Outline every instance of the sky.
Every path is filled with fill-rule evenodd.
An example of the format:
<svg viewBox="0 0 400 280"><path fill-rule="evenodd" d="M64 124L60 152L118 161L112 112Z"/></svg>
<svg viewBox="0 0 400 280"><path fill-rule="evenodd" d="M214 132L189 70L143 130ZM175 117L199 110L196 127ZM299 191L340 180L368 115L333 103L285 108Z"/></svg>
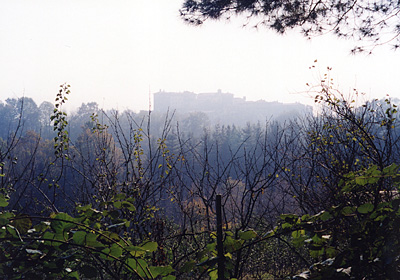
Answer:
<svg viewBox="0 0 400 280"><path fill-rule="evenodd" d="M148 110L151 94L160 90L171 92L191 91L197 93L221 90L252 101L260 100L312 104L313 100L307 90L306 83L317 84L329 65L332 69L330 74L339 90L346 94L354 88L366 93L367 98L381 98L387 94L400 99L400 52L391 50L389 46L377 47L372 55L351 55L350 50L357 42L337 38L329 34L308 40L293 30L282 36L264 28L243 27L244 18L235 18L229 21L210 21L197 27L186 24L178 15L182 0L3 0L0 3L0 100L25 96L33 98L38 105L44 101L53 102L60 84L67 83L72 85L68 103L70 111L84 103L95 101L103 109L134 110ZM315 68L309 69L315 63Z"/></svg>

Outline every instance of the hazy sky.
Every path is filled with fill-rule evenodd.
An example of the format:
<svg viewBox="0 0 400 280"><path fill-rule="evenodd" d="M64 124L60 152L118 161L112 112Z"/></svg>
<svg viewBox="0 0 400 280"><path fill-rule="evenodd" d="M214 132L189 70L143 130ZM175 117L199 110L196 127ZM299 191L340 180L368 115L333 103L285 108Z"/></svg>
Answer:
<svg viewBox="0 0 400 280"><path fill-rule="evenodd" d="M355 42L336 39L329 35L307 40L295 32L281 36L265 29L242 28L243 20L208 22L202 27L187 26L179 17L179 10L182 0L1 0L0 5L0 101L10 97L32 96L38 104L44 100L53 102L59 85L65 82L71 84L70 106L79 106L82 102L97 101L101 107L132 110L149 109L149 90L153 93L159 90L172 91L214 92L220 89L224 92L231 92L238 97L247 96L247 100L258 100L312 103L303 92L306 88L305 84L318 82L318 73L324 73L327 66L333 67L332 75L341 89L346 92L355 87L373 97L381 97L387 94L400 98L400 51L394 52L388 47L379 48L370 56L363 55L351 56L350 51ZM318 58L317 71L308 69Z"/></svg>

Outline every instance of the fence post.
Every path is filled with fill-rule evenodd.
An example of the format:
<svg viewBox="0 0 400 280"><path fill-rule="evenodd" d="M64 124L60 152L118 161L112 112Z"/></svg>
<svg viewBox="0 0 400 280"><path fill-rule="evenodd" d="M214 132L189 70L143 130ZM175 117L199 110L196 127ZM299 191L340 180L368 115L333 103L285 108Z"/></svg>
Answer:
<svg viewBox="0 0 400 280"><path fill-rule="evenodd" d="M224 272L225 270L225 260L223 246L223 241L222 220L222 210L221 195L219 194L217 195L216 196L216 206L217 226L217 242L218 272L218 280L225 280Z"/></svg>

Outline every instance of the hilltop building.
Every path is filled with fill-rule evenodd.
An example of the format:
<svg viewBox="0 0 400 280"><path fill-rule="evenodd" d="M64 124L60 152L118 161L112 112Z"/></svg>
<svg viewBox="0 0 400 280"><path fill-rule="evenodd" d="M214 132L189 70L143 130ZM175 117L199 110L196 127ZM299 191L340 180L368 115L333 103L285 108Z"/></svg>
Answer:
<svg viewBox="0 0 400 280"><path fill-rule="evenodd" d="M234 97L233 93L225 93L220 90L216 92L210 93L201 93L197 94L189 91L181 92L169 92L161 91L154 93L154 112L164 113L168 111L175 111L179 114L185 114L199 112L206 113L212 124L230 124L234 123L240 125L246 124L248 122L263 122L268 119L287 119L291 116L297 116L312 112L312 107L297 103L292 103L288 104L276 102L267 102L263 100L255 101L246 101L246 97L240 98Z"/></svg>
<svg viewBox="0 0 400 280"><path fill-rule="evenodd" d="M180 93L160 91L154 94L154 111L160 112L164 112L168 110L174 110L178 111L182 113L195 112L209 112L217 110L222 110L220 109L230 107L234 104L243 103L247 100L244 98L235 98L233 94L229 93L223 93L220 89L215 93L201 93L197 94L192 92L185 91Z"/></svg>

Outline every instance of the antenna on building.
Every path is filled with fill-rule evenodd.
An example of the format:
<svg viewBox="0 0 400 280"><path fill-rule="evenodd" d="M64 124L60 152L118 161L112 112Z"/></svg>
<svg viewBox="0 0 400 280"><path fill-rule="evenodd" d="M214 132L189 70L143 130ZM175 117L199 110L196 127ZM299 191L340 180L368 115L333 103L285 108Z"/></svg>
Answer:
<svg viewBox="0 0 400 280"><path fill-rule="evenodd" d="M152 108L151 99L151 95L150 84L149 87L149 112L151 112Z"/></svg>

